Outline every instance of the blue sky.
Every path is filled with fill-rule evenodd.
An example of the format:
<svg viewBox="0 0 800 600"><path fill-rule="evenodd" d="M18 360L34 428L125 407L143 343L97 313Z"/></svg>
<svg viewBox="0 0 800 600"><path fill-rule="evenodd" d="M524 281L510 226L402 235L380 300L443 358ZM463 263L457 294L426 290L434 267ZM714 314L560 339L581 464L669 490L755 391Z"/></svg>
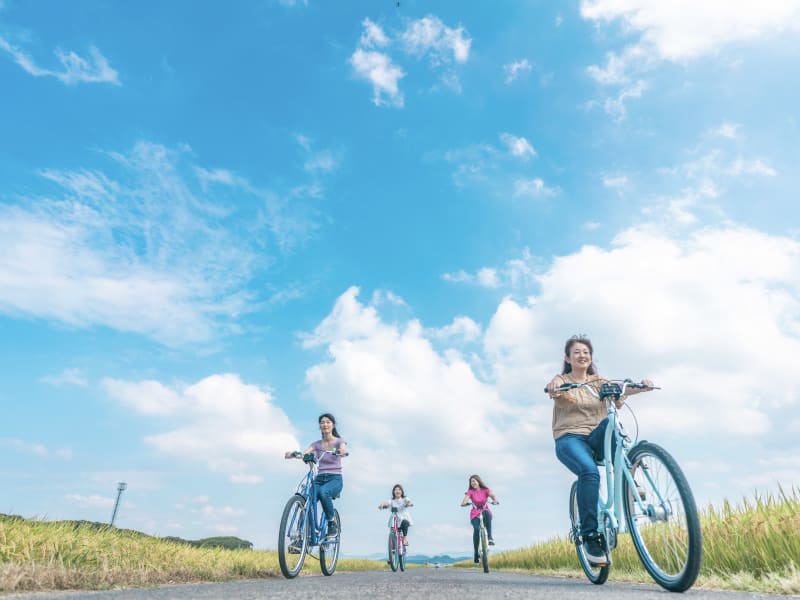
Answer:
<svg viewBox="0 0 800 600"><path fill-rule="evenodd" d="M715 3L589 0L581 2L510 1L490 4L412 0L359 2L269 1L223 3L0 2L0 398L5 416L0 427L0 511L42 518L110 519L118 481L128 482L116 524L161 535L239 535L266 549L276 547L279 512L304 470L281 455L317 439L317 414L332 411L350 448L340 509L345 527L343 552L353 556L383 552L385 516L375 508L399 481L415 503L412 549L422 553L469 552L471 528L460 502L469 474L479 473L497 494L496 535L500 548L519 547L566 532L566 502L571 476L553 456L550 402L540 390L559 369L564 340L575 332L592 336L600 371L610 377L652 378L664 390L632 399L641 437L665 445L685 468L701 506L800 484L797 358L800 353L800 249L797 210L800 4L787 0Z"/></svg>

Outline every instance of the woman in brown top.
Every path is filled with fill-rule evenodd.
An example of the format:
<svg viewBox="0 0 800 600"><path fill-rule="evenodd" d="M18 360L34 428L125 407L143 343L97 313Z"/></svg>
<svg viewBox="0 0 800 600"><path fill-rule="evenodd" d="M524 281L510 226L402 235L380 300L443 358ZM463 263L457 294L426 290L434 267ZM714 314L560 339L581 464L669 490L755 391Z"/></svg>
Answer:
<svg viewBox="0 0 800 600"><path fill-rule="evenodd" d="M587 558L596 564L605 564L605 552L598 531L597 512L600 478L595 460L603 460L605 431L607 424L606 405L584 387L561 391L557 389L564 383L587 383L597 393L607 380L599 376L593 361L593 349L591 341L583 336L572 336L566 343L562 374L555 376L547 386L547 391L554 400L553 417L553 433L557 458L571 471L578 476L577 499L581 525L581 533ZM639 389L628 389L626 396L646 390ZM652 381L645 379L641 382L652 387ZM616 404L620 408L624 401L624 395Z"/></svg>

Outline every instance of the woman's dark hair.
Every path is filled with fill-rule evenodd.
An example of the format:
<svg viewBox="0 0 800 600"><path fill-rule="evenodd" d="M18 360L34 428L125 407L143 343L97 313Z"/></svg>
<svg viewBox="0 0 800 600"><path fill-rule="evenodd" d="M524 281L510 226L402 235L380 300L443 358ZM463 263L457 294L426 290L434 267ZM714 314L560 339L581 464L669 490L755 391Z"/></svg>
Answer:
<svg viewBox="0 0 800 600"><path fill-rule="evenodd" d="M565 357L569 356L571 348L574 344L579 343L586 345L588 348L591 356L593 357L593 347L590 339L583 334L573 335L566 341L564 353ZM572 366L564 359L562 374L567 374L572 372ZM597 371L592 360L586 374L592 375L596 375Z"/></svg>
<svg viewBox="0 0 800 600"><path fill-rule="evenodd" d="M401 491L401 497L405 499L405 494L402 485L398 484L395 484L392 489L391 496L393 499L394 497L394 492L398 487Z"/></svg>
<svg viewBox="0 0 800 600"><path fill-rule="evenodd" d="M468 482L468 489L472 489L470 483L472 479L474 479L478 482L479 488L483 489L487 489L489 487L487 486L486 486L478 474L474 474L469 477Z"/></svg>
<svg viewBox="0 0 800 600"><path fill-rule="evenodd" d="M328 419L333 423L333 427L332 432L333 437L340 438L340 436L336 429L336 422L335 418L332 414L328 413L322 413L318 419L318 423L324 418Z"/></svg>

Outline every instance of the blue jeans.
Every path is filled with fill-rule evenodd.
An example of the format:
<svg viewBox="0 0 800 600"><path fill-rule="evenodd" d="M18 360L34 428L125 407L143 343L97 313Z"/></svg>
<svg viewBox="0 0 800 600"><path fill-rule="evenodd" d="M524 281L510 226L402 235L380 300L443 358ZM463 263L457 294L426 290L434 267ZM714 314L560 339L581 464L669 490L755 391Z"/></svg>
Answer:
<svg viewBox="0 0 800 600"><path fill-rule="evenodd" d="M578 476L577 493L578 509L581 527L580 535L584 537L589 534L594 534L598 531L597 512L599 494L600 478L596 462L604 458L604 441L605 431L609 421L606 417L589 435L567 433L555 440L555 449L557 458L572 472ZM616 441L615 437L612 441L612 450L616 446Z"/></svg>
<svg viewBox="0 0 800 600"><path fill-rule="evenodd" d="M477 557L479 552L480 530L480 517L477 516L470 520L473 527L473 543L475 555ZM484 523L487 531L487 535L490 540L492 537L491 529L492 519L492 515L488 512L484 512Z"/></svg>
<svg viewBox="0 0 800 600"><path fill-rule="evenodd" d="M341 474L320 474L316 476L317 494L326 518L330 521L334 519L334 512L333 499L339 496L343 488L343 480Z"/></svg>

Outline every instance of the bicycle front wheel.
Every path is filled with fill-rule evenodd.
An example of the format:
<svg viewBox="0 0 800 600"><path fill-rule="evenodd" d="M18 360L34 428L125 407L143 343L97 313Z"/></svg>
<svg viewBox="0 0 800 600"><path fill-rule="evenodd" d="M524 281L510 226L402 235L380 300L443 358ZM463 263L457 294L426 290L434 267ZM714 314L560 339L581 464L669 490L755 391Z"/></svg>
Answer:
<svg viewBox="0 0 800 600"><path fill-rule="evenodd" d="M388 561L389 565L393 571L397 571L398 567L399 559L398 561L399 552L397 540L397 536L394 531L395 530L390 530L388 538Z"/></svg>
<svg viewBox="0 0 800 600"><path fill-rule="evenodd" d="M702 535L696 504L687 479L673 457L660 446L647 442L641 442L632 448L628 456L635 485L633 490L627 478L623 481L623 494L626 520L635 548L644 567L657 583L669 591L682 592L691 587L695 581L700 570L702 551Z"/></svg>
<svg viewBox="0 0 800 600"><path fill-rule="evenodd" d="M405 571L406 566L407 548L406 546L402 544L402 539L398 535L398 540L400 544L398 547L400 552L398 552L399 558L398 563L401 571Z"/></svg>
<svg viewBox="0 0 800 600"><path fill-rule="evenodd" d="M278 548L279 563L281 571L286 578L295 578L302 568L308 548L308 528L306 506L306 498L296 493L286 503L281 520L279 533Z"/></svg>
<svg viewBox="0 0 800 600"><path fill-rule="evenodd" d="M481 527L480 533L481 555L481 561L484 573L489 573L488 548L487 533L485 528Z"/></svg>
<svg viewBox="0 0 800 600"><path fill-rule="evenodd" d="M570 492L569 505L569 513L571 525L570 536L571 540L575 543L577 553L582 569L587 577L593 584L600 585L606 582L609 574L610 566L607 564L603 566L598 566L590 562L586 557L583 546L583 541L580 534L581 529L580 518L577 499L577 480L572 485Z"/></svg>
<svg viewBox="0 0 800 600"><path fill-rule="evenodd" d="M339 556L341 529L341 524L338 510L334 510L334 518L337 528L337 533L334 538L326 539L320 544L319 554L320 566L322 573L327 576L332 575L335 571Z"/></svg>

